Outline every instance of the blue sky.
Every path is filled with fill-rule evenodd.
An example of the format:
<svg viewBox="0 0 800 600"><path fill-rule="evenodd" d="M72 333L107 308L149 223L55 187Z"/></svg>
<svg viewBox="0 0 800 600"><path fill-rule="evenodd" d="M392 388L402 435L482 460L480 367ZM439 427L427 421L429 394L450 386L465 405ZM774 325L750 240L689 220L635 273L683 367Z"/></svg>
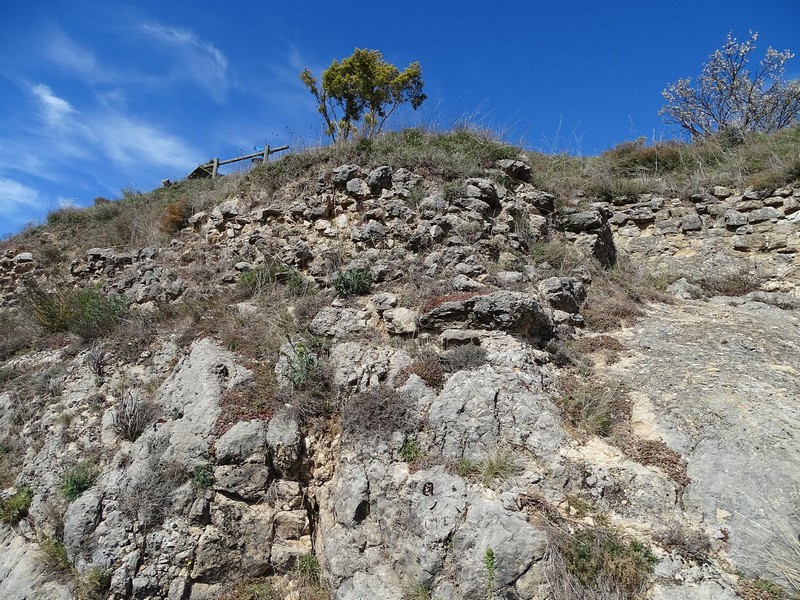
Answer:
<svg viewBox="0 0 800 600"><path fill-rule="evenodd" d="M298 148L320 143L322 124L311 97L297 77L305 66L318 75L332 60L347 57L356 47L382 50L385 59L402 69L413 61L420 61L428 99L417 113L396 114L389 125L425 125L444 129L462 120L502 133L508 140L534 149L592 154L639 135L659 140L676 135L658 117L663 87L680 77L697 75L709 54L722 45L729 30L742 41L751 29L759 32L758 59L768 47L800 51L800 4L799 0L743 1L606 2L582 0L570 2L505 1L307 2L106 1L8 2L0 24L0 236L45 217L48 211L67 205L88 206L94 197L120 198L123 189L150 190L164 178L180 179L198 164L214 157L229 158L264 142ZM800 78L800 57L788 62L790 77Z"/></svg>

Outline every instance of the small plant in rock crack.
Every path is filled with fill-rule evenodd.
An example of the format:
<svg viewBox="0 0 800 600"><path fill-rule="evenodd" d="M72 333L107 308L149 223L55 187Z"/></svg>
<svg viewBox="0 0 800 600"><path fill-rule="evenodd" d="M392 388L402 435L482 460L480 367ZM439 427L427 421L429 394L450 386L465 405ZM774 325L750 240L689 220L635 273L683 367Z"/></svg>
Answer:
<svg viewBox="0 0 800 600"><path fill-rule="evenodd" d="M26 485L21 485L8 499L4 500L0 499L0 521L11 524L16 524L27 516L32 500L32 492L30 486Z"/></svg>
<svg viewBox="0 0 800 600"><path fill-rule="evenodd" d="M486 586L487 594L486 596L487 600L494 600L494 591L496 575L496 559L495 554L492 548L486 548L484 555L484 564L486 568Z"/></svg>
<svg viewBox="0 0 800 600"><path fill-rule="evenodd" d="M98 475L98 470L94 465L86 461L81 461L68 471L62 480L61 489L62 494L68 502L74 501L93 485Z"/></svg>
<svg viewBox="0 0 800 600"><path fill-rule="evenodd" d="M349 269L338 273L332 280L331 283L339 296L346 297L352 295L361 295L365 294L370 290L372 282L369 270L365 269Z"/></svg>
<svg viewBox="0 0 800 600"><path fill-rule="evenodd" d="M211 487L214 483L215 479L212 465L204 464L195 467L192 472L191 477L193 486L199 489L206 489Z"/></svg>
<svg viewBox="0 0 800 600"><path fill-rule="evenodd" d="M292 346L291 351L285 353L287 360L286 369L284 373L285 376L294 388L302 388L311 378L314 372L318 367L319 361L316 355L303 342L299 342Z"/></svg>
<svg viewBox="0 0 800 600"><path fill-rule="evenodd" d="M113 414L113 427L116 433L126 440L135 441L157 417L158 410L155 404L149 400L140 398L138 391L134 390L125 390L122 395L122 399Z"/></svg>
<svg viewBox="0 0 800 600"><path fill-rule="evenodd" d="M87 358L87 363L91 372L98 377L103 377L105 374L105 370L110 358L110 354L106 350L103 344L97 341L94 341L91 346Z"/></svg>

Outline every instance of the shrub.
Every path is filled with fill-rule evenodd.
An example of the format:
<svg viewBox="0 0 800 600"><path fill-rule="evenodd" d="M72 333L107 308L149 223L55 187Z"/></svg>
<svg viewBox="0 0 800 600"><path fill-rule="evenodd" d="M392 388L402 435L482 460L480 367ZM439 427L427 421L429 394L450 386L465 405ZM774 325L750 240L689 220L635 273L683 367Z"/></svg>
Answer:
<svg viewBox="0 0 800 600"><path fill-rule="evenodd" d="M674 550L683 557L694 561L700 564L704 564L708 562L708 556L711 549L711 545L707 536L701 530L689 530L674 523L668 528L658 533L654 536L654 540L669 550Z"/></svg>
<svg viewBox="0 0 800 600"><path fill-rule="evenodd" d="M338 273L333 279L331 283L339 296L346 297L352 295L361 295L366 294L370 290L372 282L369 270L365 269L350 269Z"/></svg>
<svg viewBox="0 0 800 600"><path fill-rule="evenodd" d="M573 591L556 596L560 598L582 598L595 596L576 593L575 587L590 593L604 591L612 591L625 598L630 598L641 592L649 575L653 570L657 560L648 547L635 540L626 540L610 530L602 528L580 529L572 533L559 527L552 527L550 535L551 551L554 555L551 563L556 565L555 579L562 586Z"/></svg>
<svg viewBox="0 0 800 600"><path fill-rule="evenodd" d="M107 335L120 323L126 312L127 306L123 298L117 297L107 297L95 289L45 291L36 284L32 283L26 287L20 298L22 309L32 316L37 323L48 333L69 332L88 340Z"/></svg>
<svg viewBox="0 0 800 600"><path fill-rule="evenodd" d="M474 370L479 368L485 364L487 353L485 349L479 346L472 344L467 344L453 348L442 355L441 360L448 372L453 373L463 370Z"/></svg>
<svg viewBox="0 0 800 600"><path fill-rule="evenodd" d="M317 556L314 554L307 554L298 557L295 570L300 579L309 584L317 585L320 583L321 571Z"/></svg>
<svg viewBox="0 0 800 600"><path fill-rule="evenodd" d="M86 461L81 461L74 466L63 478L60 489L63 495L68 502L74 501L84 492L92 486L98 475L98 471L94 465Z"/></svg>
<svg viewBox="0 0 800 600"><path fill-rule="evenodd" d="M0 500L0 521L11 524L15 524L27 516L32 500L32 493L31 488L27 485L21 485L15 492L15 493L6 500Z"/></svg>
<svg viewBox="0 0 800 600"><path fill-rule="evenodd" d="M319 361L317 357L304 342L298 342L291 347L291 350L284 354L287 360L284 375L295 389L303 389L310 380L319 366Z"/></svg>
<svg viewBox="0 0 800 600"><path fill-rule="evenodd" d="M411 399L407 394L381 386L354 395L342 408L342 425L344 432L356 439L364 438L374 440L375 436L386 437L397 431L407 433L414 430L414 407Z"/></svg>
<svg viewBox="0 0 800 600"><path fill-rule="evenodd" d="M125 390L118 406L114 412L112 424L116 433L126 440L133 442L138 438L155 419L158 411L156 405L147 399L142 400L136 390Z"/></svg>
<svg viewBox="0 0 800 600"><path fill-rule="evenodd" d="M212 466L207 464L199 465L194 468L192 472L192 482L193 486L199 489L206 489L211 487L214 483L215 479Z"/></svg>

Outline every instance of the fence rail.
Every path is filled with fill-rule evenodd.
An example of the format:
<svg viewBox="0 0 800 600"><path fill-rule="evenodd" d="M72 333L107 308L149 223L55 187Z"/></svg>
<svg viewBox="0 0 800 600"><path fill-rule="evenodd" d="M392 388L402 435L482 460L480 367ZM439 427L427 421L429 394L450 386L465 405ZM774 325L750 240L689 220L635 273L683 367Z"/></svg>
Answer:
<svg viewBox="0 0 800 600"><path fill-rule="evenodd" d="M201 164L188 175L188 179L211 178L216 178L220 166L233 163L244 160L251 159L256 160L260 159L265 162L269 159L268 155L289 149L288 145L272 148L266 144L263 150L254 153L229 159L222 160L215 158L206 163Z"/></svg>

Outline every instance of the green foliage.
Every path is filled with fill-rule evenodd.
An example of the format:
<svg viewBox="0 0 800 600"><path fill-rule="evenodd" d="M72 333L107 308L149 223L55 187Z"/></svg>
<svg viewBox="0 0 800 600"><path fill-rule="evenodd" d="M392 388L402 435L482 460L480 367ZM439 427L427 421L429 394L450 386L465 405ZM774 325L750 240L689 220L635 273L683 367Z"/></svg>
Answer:
<svg viewBox="0 0 800 600"><path fill-rule="evenodd" d="M422 91L424 84L419 63L413 62L402 72L382 59L382 54L376 50L356 49L353 54L340 62L336 60L322 74L321 89L309 69L305 69L299 76L318 103L318 110L326 124L326 132L334 142L348 140L358 132L358 122L362 122L361 134L368 139L379 133L388 117L401 105L408 102L415 111L427 97Z"/></svg>
<svg viewBox="0 0 800 600"><path fill-rule="evenodd" d="M215 479L212 466L207 464L196 466L193 470L191 476L193 486L199 489L206 489L211 487L214 483Z"/></svg>
<svg viewBox="0 0 800 600"><path fill-rule="evenodd" d="M48 333L69 332L88 340L107 335L120 323L127 311L127 305L123 298L114 296L108 298L96 289L47 291L32 283L27 286L20 298L21 309L28 314Z"/></svg>
<svg viewBox="0 0 800 600"><path fill-rule="evenodd" d="M11 524L15 524L27 516L32 500L32 493L31 488L27 485L21 485L15 492L15 493L6 500L0 500L0 521Z"/></svg>
<svg viewBox="0 0 800 600"><path fill-rule="evenodd" d="M331 283L339 296L346 297L352 295L362 295L368 293L372 284L369 270L365 269L349 269L338 273L333 279Z"/></svg>
<svg viewBox="0 0 800 600"><path fill-rule="evenodd" d="M317 585L320 583L321 571L317 556L314 554L307 554L298 557L295 569L297 574L305 583Z"/></svg>
<svg viewBox="0 0 800 600"><path fill-rule="evenodd" d="M66 549L62 542L50 537L43 537L38 541L39 547L42 552L41 556L42 560L46 566L57 571L68 572L72 571L73 567L69 561Z"/></svg>
<svg viewBox="0 0 800 600"><path fill-rule="evenodd" d="M625 540L611 531L600 528L580 530L572 534L562 531L556 542L565 569L586 590L612 589L622 593L623 597L630 597L641 590L648 576L658 561L648 547L635 540Z"/></svg>
<svg viewBox="0 0 800 600"><path fill-rule="evenodd" d="M69 503L76 500L80 495L92 486L98 475L98 471L94 465L86 461L81 461L74 466L64 477L60 487L62 494Z"/></svg>
<svg viewBox="0 0 800 600"><path fill-rule="evenodd" d="M493 600L494 596L494 590L496 575L496 558L492 548L486 548L483 561L486 568L486 578L487 600Z"/></svg>
<svg viewBox="0 0 800 600"><path fill-rule="evenodd" d="M284 374L295 389L303 388L306 383L311 379L319 364L317 356L302 342L298 342L292 347L291 351L286 353L287 363L287 367Z"/></svg>
<svg viewBox="0 0 800 600"><path fill-rule="evenodd" d="M405 462L411 463L421 458L424 454L421 445L416 439L410 438L406 438L399 452L401 459Z"/></svg>

